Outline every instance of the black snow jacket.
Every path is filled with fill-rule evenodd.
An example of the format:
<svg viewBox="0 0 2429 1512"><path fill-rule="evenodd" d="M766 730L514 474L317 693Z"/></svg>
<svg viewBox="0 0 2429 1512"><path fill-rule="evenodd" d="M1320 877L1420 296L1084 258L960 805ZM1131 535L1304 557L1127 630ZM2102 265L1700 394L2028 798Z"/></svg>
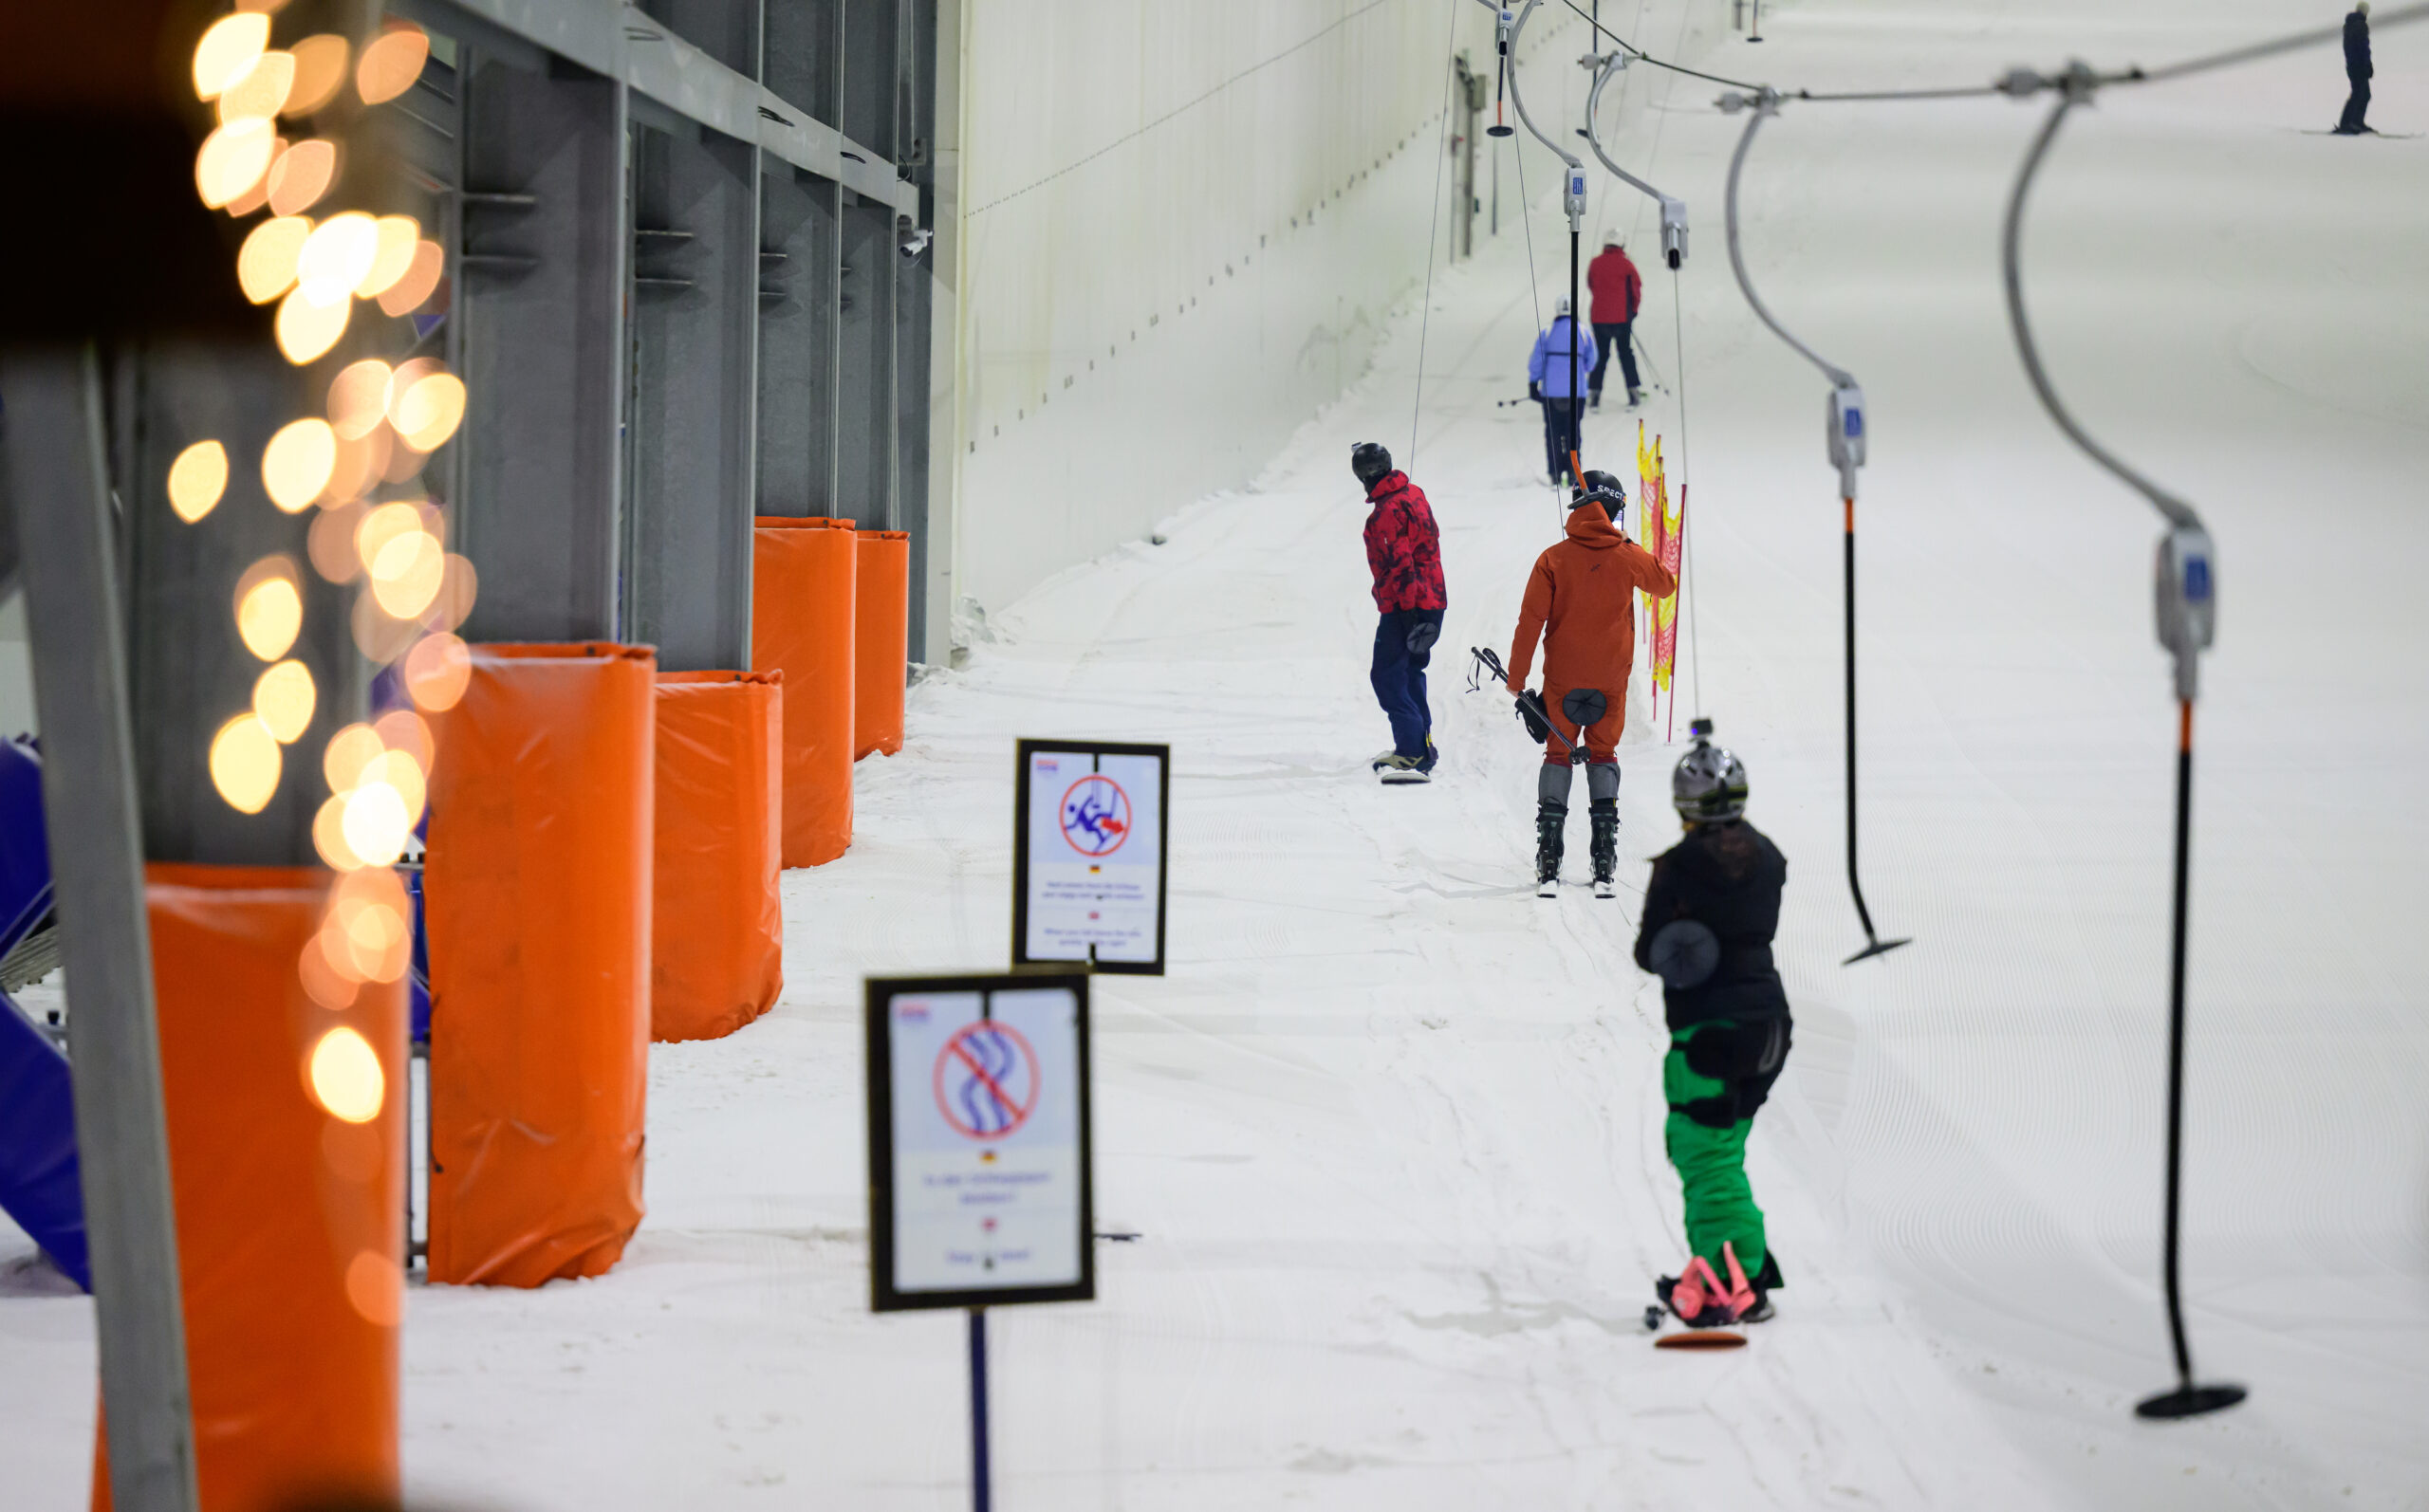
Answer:
<svg viewBox="0 0 2429 1512"><path fill-rule="evenodd" d="M1710 979L1693 989L1664 989L1667 1024L1674 1032L1708 1021L1757 1022L1788 1016L1789 1007L1772 958L1771 944L1777 927L1788 863L1777 847L1751 824L1741 821L1698 823L1677 846L1655 859L1635 950L1636 962L1649 972L1651 940L1663 926L1679 919L1693 919L1710 928L1721 945L1721 961Z"/></svg>
<svg viewBox="0 0 2429 1512"><path fill-rule="evenodd" d="M2374 73L2370 52L2368 20L2364 14L2354 11L2345 16L2343 45L2348 77L2358 80L2371 79Z"/></svg>

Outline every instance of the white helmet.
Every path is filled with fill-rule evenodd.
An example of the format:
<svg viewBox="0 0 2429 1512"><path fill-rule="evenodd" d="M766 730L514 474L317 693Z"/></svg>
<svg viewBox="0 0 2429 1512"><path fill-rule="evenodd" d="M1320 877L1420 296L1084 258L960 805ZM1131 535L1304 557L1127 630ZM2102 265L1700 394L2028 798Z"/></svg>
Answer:
<svg viewBox="0 0 2429 1512"><path fill-rule="evenodd" d="M1731 750L1709 744L1714 725L1707 719L1696 719L1690 726L1697 744L1675 766L1673 780L1673 805L1684 820L1697 822L1732 821L1743 817L1750 788L1745 767Z"/></svg>

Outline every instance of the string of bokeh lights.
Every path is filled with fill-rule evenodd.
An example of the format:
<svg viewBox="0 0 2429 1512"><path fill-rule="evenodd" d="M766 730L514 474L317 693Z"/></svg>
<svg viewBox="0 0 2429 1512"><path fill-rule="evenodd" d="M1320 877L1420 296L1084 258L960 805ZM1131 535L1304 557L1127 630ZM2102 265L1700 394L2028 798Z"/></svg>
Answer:
<svg viewBox="0 0 2429 1512"><path fill-rule="evenodd" d="M410 965L412 907L395 867L422 819L436 747L427 716L454 707L469 684L470 652L455 632L472 610L478 583L469 560L446 550L446 515L417 485L426 458L453 436L466 413L466 386L436 359L348 362L329 380L324 413L295 417L272 434L258 462L270 505L289 516L313 510L306 554L310 569L334 585L360 584L351 608L351 638L371 662L395 669L406 704L336 731L322 749L320 767L329 792L311 826L316 852L338 876L297 973L311 1000L334 1013L350 1007L365 985L399 982ZM413 217L325 205L341 177L346 120L412 88L431 53L425 31L393 18L358 51L345 36L320 32L273 48L273 17L287 0L242 0L203 33L193 53L192 86L219 120L195 155L195 187L203 205L240 220L268 212L243 239L233 271L247 300L277 306L272 328L280 354L298 369L321 363L346 335L360 301L397 320L424 309L441 286L446 254ZM261 813L280 786L288 748L310 729L320 694L308 666L287 655L305 628L304 564L281 552L254 561L238 578L231 601L240 641L264 665L248 708L221 724L209 745L208 766L217 795L239 813ZM360 1031L342 1023L319 1035L306 1060L306 1083L325 1112L349 1125L372 1122L385 1106L385 1078L379 1056ZM186 445L166 474L167 504L182 522L199 527L223 500L233 462L218 438ZM394 1259L365 1254L349 1266L348 1289L366 1313L394 1313L380 1301Z"/></svg>

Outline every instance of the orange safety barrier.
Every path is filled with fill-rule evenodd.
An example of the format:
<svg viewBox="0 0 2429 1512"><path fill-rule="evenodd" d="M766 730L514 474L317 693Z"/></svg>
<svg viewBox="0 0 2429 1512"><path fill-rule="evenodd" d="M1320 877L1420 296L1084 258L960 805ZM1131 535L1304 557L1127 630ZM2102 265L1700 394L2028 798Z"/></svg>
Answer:
<svg viewBox="0 0 2429 1512"><path fill-rule="evenodd" d="M154 864L147 869L147 897L199 1493L210 1512L283 1512L301 1505L395 1505L400 1495L398 1443L407 1074L406 918L391 916L395 981L350 986L323 974L317 1002L299 977L299 961L319 931L331 874L317 868ZM92 1505L110 1508L105 1425L98 1442Z"/></svg>
<svg viewBox="0 0 2429 1512"><path fill-rule="evenodd" d="M782 797L782 673L709 672L660 673L657 683L656 794L651 1038L667 1042L720 1038L753 1021L772 1005L782 986L782 916L779 894Z"/></svg>
<svg viewBox="0 0 2429 1512"><path fill-rule="evenodd" d="M653 850L655 657L650 648L599 644L473 646L466 692L436 720L424 894L431 986L429 1274L431 1282L537 1286L554 1278L597 1276L613 1266L641 1218Z"/></svg>
<svg viewBox="0 0 2429 1512"><path fill-rule="evenodd" d="M752 666L785 674L783 863L787 868L821 865L843 855L851 840L856 599L858 551L853 521L762 516L755 521Z"/></svg>
<svg viewBox="0 0 2429 1512"><path fill-rule="evenodd" d="M907 661L909 541L908 532L867 530L859 532L856 606L854 760L874 753L896 754L902 745Z"/></svg>

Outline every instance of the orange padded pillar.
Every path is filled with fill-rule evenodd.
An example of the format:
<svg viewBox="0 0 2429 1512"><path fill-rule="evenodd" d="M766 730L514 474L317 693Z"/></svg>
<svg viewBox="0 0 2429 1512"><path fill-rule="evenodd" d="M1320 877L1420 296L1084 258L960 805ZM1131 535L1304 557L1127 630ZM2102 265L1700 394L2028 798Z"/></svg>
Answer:
<svg viewBox="0 0 2429 1512"><path fill-rule="evenodd" d="M872 753L894 754L901 749L907 665L909 537L908 532L866 530L859 532L856 604L854 760Z"/></svg>
<svg viewBox="0 0 2429 1512"><path fill-rule="evenodd" d="M725 1036L760 1016L773 1004L782 985L782 921L779 893L782 791L782 673L707 672L660 673L657 684L655 851L650 1034L655 1041L698 1040Z"/></svg>
<svg viewBox="0 0 2429 1512"><path fill-rule="evenodd" d="M642 1149L649 1016L654 789L655 657L649 648L597 644L473 646L469 684L459 703L437 718L424 887L431 983L429 1273L432 1282L537 1286L553 1278L597 1276L612 1266L642 1216Z"/></svg>
<svg viewBox="0 0 2429 1512"><path fill-rule="evenodd" d="M842 856L851 840L856 599L858 551L853 521L760 516L755 529L752 642L752 665L784 673L784 765L783 865L788 868L822 864Z"/></svg>
<svg viewBox="0 0 2429 1512"><path fill-rule="evenodd" d="M319 930L332 875L320 869L155 864L147 869L148 905L199 1492L208 1512L285 1512L303 1505L393 1506L400 1497L398 1446L407 1042L403 916L365 924L366 936L389 926L389 983L345 984L323 971L307 995L298 965ZM110 1507L105 1448L97 1452L93 1505ZM402 885L380 874L394 905L402 905Z"/></svg>

